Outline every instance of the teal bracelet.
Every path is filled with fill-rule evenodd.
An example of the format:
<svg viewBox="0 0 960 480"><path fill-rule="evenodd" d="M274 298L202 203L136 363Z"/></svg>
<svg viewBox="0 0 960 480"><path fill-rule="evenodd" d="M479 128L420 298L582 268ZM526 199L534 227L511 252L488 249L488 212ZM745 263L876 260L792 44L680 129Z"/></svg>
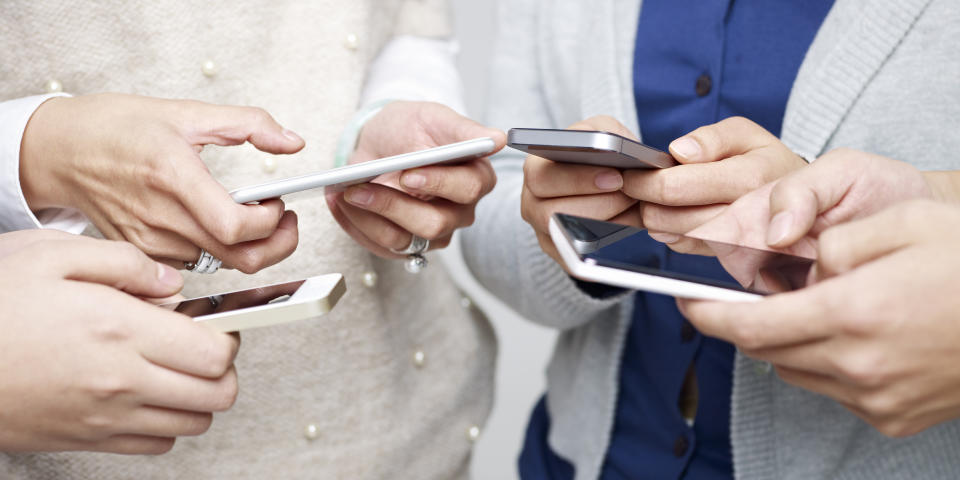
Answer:
<svg viewBox="0 0 960 480"><path fill-rule="evenodd" d="M394 101L393 99L384 99L369 104L355 113L340 136L334 156L334 167L341 167L346 165L351 155L356 148L360 133L365 123L378 114L385 106Z"/></svg>

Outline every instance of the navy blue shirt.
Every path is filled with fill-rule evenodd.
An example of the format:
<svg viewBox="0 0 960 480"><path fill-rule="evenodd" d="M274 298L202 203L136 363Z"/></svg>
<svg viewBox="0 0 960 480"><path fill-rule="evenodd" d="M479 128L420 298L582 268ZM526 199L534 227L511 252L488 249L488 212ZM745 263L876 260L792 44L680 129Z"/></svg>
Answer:
<svg viewBox="0 0 960 480"><path fill-rule="evenodd" d="M644 0L639 23L634 62L634 88L640 128L645 143L663 149L675 139L703 125L741 114L779 136L788 95L806 52L834 0ZM611 441L600 477L607 479L732 478L732 460L729 432L733 347L715 339L702 337L682 318L672 298L640 292L635 297L634 316L621 362L620 383ZM573 479L574 467L551 451L546 442L550 421L542 399L532 414L519 466L522 479ZM660 244L633 245L632 259L717 278L729 278L715 260L673 253ZM677 405L686 373L692 364L696 372L699 402L695 421L691 427L681 415Z"/></svg>

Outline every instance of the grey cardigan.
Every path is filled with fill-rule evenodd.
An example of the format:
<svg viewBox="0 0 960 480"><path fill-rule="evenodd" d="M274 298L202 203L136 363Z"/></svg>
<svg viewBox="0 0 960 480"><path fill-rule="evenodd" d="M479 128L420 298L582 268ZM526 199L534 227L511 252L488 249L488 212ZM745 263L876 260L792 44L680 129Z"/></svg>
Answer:
<svg viewBox="0 0 960 480"><path fill-rule="evenodd" d="M960 146L960 6L956 0L837 0L808 52L790 96L781 137L788 146L808 159L840 146L860 149L911 162L923 169L958 167ZM480 282L532 321L563 331L548 369L548 409L553 421L548 441L554 450L575 465L577 480L597 478L609 441L617 396L618 368L631 313L630 301L599 301L583 294L555 263L541 252L532 231L519 216L523 157L507 151L494 162L501 180L493 194L479 206L477 225L463 235L465 258ZM640 0L501 0L500 31L492 75L488 121L500 127L562 127L595 114L612 114L636 133L638 129L632 89L632 63ZM960 422L951 421L904 440L882 436L832 400L785 384L766 365L738 355L735 363L731 432L736 477L745 479L834 478L955 478L960 476Z"/></svg>

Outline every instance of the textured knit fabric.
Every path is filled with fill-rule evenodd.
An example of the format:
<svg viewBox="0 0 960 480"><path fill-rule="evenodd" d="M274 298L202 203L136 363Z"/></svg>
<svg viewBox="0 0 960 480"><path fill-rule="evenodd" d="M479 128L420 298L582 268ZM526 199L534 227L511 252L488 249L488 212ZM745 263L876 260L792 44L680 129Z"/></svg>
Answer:
<svg viewBox="0 0 960 480"><path fill-rule="evenodd" d="M282 263L251 277L224 270L212 276L187 275L189 294L222 291L332 272L344 273L349 290L331 314L315 320L245 332L237 364L240 382L240 396L232 411L216 415L211 430L204 436L180 439L170 454L152 457L81 453L17 455L0 453L0 479L296 479L449 478L465 476L472 444L467 433L472 425L483 425L490 407L495 343L489 324L477 311L461 308L460 295L438 261L417 276L406 273L401 262L377 259L346 235L332 218L321 194L293 198L287 205L299 213L300 241L298 252ZM76 2L10 0L0 3L0 44L5 52L0 75L0 100L41 93L48 79L56 79L73 95L107 91L265 107L283 125L303 135L308 145L301 154L276 158L277 172L267 173L261 164L268 156L249 147L205 148L204 159L217 179L229 188L331 168L334 146L345 123L356 110L368 63L392 35L449 36L445 2L437 0L321 0L308 2L260 0L194 2L177 0ZM207 78L200 69L206 59L216 62L217 74ZM374 289L363 285L366 271L379 274ZM425 364L419 369L412 360L417 349L425 352ZM308 425L317 425L317 438L310 440L303 433ZM356 49L346 38L356 35Z"/></svg>
<svg viewBox="0 0 960 480"><path fill-rule="evenodd" d="M791 149L810 159L838 146L856 148L913 163L921 169L960 168L960 142L960 50L960 3L955 0L837 0L809 49L793 87L783 121L782 138ZM509 151L495 163L500 177L496 191L480 206L477 225L462 236L468 264L484 285L531 320L563 331L547 373L551 448L575 465L577 479L597 479L610 436L621 354L632 308L624 299L598 300L585 295L558 265L540 251L536 238L519 214L523 156ZM610 114L636 132L637 126L631 78L638 0L501 0L501 28L492 75L488 120L499 127L563 127L592 115ZM960 421L948 422L906 439L893 439L883 436L830 399L784 384L764 365L738 355L735 364L731 424L735 477L747 479L810 479L957 478L960 473Z"/></svg>

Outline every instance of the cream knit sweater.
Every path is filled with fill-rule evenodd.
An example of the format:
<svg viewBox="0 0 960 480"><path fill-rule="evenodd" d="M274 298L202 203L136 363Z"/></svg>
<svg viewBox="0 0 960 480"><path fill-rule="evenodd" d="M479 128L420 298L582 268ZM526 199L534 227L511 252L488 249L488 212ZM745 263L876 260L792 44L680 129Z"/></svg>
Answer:
<svg viewBox="0 0 960 480"><path fill-rule="evenodd" d="M376 259L350 239L333 220L320 194L287 202L300 216L300 248L290 259L253 277L225 271L209 277L188 274L188 293L219 291L331 272L343 272L349 291L330 315L316 320L246 332L238 361L241 391L234 409L218 416L205 436L180 439L171 453L154 458L84 453L0 455L0 479L95 479L448 478L466 475L470 449L469 428L482 425L490 408L495 342L489 323L474 309L461 307L461 296L437 262L418 276L405 273L400 262ZM307 140L305 151L291 157L270 157L247 147L207 148L203 156L215 176L228 188L330 168L336 139L356 108L368 64L390 37L399 34L442 36L450 34L446 6L442 0L315 0L310 2L255 0L193 2L178 0L84 2L9 0L0 2L0 43L4 51L0 74L0 101L40 93L54 79L69 93L118 92L263 107ZM425 353L423 364L413 360L416 351Z"/></svg>

